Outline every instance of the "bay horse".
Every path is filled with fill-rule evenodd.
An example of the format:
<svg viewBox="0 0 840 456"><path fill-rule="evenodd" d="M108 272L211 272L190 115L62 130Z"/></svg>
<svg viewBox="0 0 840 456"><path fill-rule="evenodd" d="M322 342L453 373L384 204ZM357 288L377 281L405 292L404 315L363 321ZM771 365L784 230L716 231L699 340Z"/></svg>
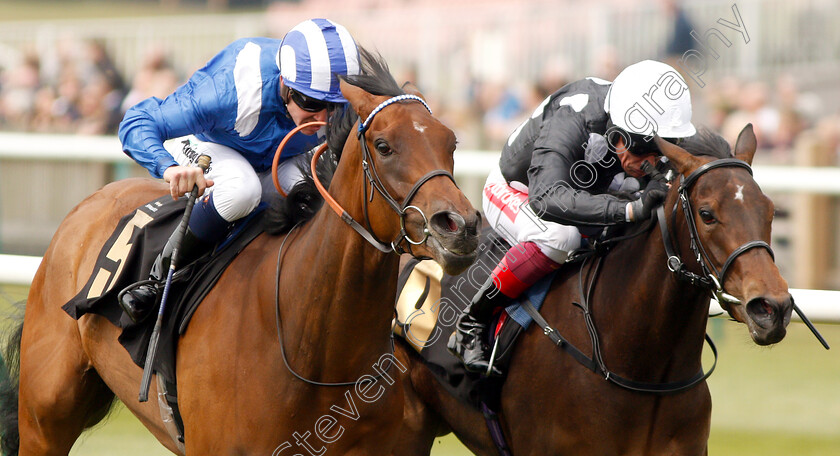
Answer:
<svg viewBox="0 0 840 456"><path fill-rule="evenodd" d="M179 454L234 455L306 454L309 450L349 455L382 455L395 445L402 414L402 391L397 376L390 335L399 259L395 252L411 241L413 254L434 258L455 274L474 262L480 216L451 178L456 141L453 132L433 116L421 96L410 87L407 94L394 80L380 57L360 49L362 74L341 80L341 90L352 107L329 129L328 144L341 152L328 191L345 210L344 218L324 209L283 236L262 234L235 258L197 310L179 342L177 359L178 401L185 428L183 449L167 432L156 401L138 403L137 392L142 372L117 340L120 330L101 316L88 314L75 321L60 309L87 282L100 249L122 216L169 191L167 185L147 178L110 183L77 206L60 225L31 284L20 336L19 407L17 423L4 423L5 443L14 450L14 424L19 426L19 455L66 455L82 431L102 419L116 395L169 450ZM372 242L348 226L352 221ZM350 136L354 123L364 127Z"/></svg>
<svg viewBox="0 0 840 456"><path fill-rule="evenodd" d="M774 206L752 178L750 166L757 146L750 124L740 133L732 159L727 141L707 131L684 143L685 148L657 139L658 146L681 176L679 185L673 183L656 226L615 244L601 260L590 261L563 266L551 285L540 312L553 330L592 362L590 370L560 347L536 323L519 335L501 392L501 428L512 455L706 455L711 416L711 398L701 363L711 292L727 297L724 288L739 301L722 303L734 319L746 324L753 341L761 346L779 342L785 335L793 305L787 284L777 269L769 245ZM410 367L403 377L406 400L402 437L394 455L428 455L435 437L452 432L476 455L499 455L482 412L455 399L444 389L413 349L399 343L399 359ZM632 389L671 390L669 395ZM590 320L583 311L588 306Z"/></svg>

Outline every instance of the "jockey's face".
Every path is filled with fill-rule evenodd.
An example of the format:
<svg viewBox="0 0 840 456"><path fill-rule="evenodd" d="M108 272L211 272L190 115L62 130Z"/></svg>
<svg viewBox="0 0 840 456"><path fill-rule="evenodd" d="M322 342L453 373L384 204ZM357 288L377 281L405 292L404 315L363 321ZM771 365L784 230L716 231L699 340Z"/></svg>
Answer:
<svg viewBox="0 0 840 456"><path fill-rule="evenodd" d="M328 109L324 108L319 111L315 112L302 109L291 96L284 96L284 101L289 115L297 127L306 123L318 121L323 122L327 121ZM301 133L308 135L315 134L322 126L312 126L301 130ZM281 93L285 92L288 93L288 89L285 90L281 89Z"/></svg>
<svg viewBox="0 0 840 456"><path fill-rule="evenodd" d="M655 166L656 156L655 152L642 155L633 154L628 151L622 137L619 135L616 146L616 153L618 154L622 167L628 175L638 178L645 175L641 168L642 163L646 161Z"/></svg>

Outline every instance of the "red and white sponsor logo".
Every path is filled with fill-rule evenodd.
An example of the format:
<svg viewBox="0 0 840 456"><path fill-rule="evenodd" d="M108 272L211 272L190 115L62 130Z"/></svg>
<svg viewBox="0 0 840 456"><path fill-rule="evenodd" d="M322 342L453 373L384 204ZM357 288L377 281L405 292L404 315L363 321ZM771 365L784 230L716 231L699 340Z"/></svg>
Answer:
<svg viewBox="0 0 840 456"><path fill-rule="evenodd" d="M515 221L516 217L519 213L522 205L527 202L528 194L520 192L503 183L492 183L484 187L484 194L492 204L501 210L511 221Z"/></svg>

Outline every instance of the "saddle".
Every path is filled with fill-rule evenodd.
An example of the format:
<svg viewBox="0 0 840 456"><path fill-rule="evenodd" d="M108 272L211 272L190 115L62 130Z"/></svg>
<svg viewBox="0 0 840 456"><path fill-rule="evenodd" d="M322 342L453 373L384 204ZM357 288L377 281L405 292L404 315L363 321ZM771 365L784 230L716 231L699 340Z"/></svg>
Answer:
<svg viewBox="0 0 840 456"><path fill-rule="evenodd" d="M133 323L123 312L117 301L117 295L124 288L139 281L147 279L153 263L182 218L186 205L186 198L175 200L166 195L140 207L122 218L111 236L101 249L90 278L80 292L61 308L76 320L87 313L100 314L122 330L119 341L131 356L133 362L143 368L155 318L149 318L139 323ZM263 231L263 224L259 222L264 214L265 205L261 205L252 214L236 223L231 234L224 242L192 263L179 268L174 275L165 312L154 370L170 384L175 384L175 362L178 337L184 333L191 318L201 301L213 287L227 266L245 247Z"/></svg>
<svg viewBox="0 0 840 456"><path fill-rule="evenodd" d="M488 277L511 246L490 228L482 231L478 259L468 270L457 276L446 276L434 261L411 259L405 264L399 276L395 328L394 333L415 350L449 393L463 402L477 408L489 399L498 397L493 391L499 391L504 381L503 377L486 378L466 370L461 362L447 350L446 343L454 329L455 320ZM514 344L520 333L529 326L532 320L517 301L496 313L490 326L495 331L488 331L488 344L495 348L494 365L504 372L510 362ZM538 308L542 305L556 272L543 278L522 295Z"/></svg>

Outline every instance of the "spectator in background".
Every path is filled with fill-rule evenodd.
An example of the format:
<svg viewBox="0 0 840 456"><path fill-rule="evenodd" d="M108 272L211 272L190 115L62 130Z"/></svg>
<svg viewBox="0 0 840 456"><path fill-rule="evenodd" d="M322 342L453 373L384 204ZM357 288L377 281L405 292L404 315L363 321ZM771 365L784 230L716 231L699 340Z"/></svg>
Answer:
<svg viewBox="0 0 840 456"><path fill-rule="evenodd" d="M175 90L179 84L180 79L167 57L165 52L161 47L155 46L146 51L140 69L135 76L131 88L122 103L122 111L125 112L130 107L145 99L152 97L164 98Z"/></svg>
<svg viewBox="0 0 840 456"><path fill-rule="evenodd" d="M622 69L618 51L614 46L606 45L599 48L596 52L593 59L593 69L591 74L596 77L604 79L609 81L613 81Z"/></svg>
<svg viewBox="0 0 840 456"><path fill-rule="evenodd" d="M679 68L677 62L688 50L692 49L696 44L690 34L693 29L693 25L682 7L677 0L662 0L662 5L666 16L672 25L670 31L665 51L666 62L675 68Z"/></svg>
<svg viewBox="0 0 840 456"><path fill-rule="evenodd" d="M540 102L556 91L558 87L562 87L571 82L571 74L569 62L563 56L557 56L548 60L544 65L540 73L539 79L535 85L536 95Z"/></svg>
<svg viewBox="0 0 840 456"><path fill-rule="evenodd" d="M733 113L737 108L737 102L741 88L741 83L736 77L725 77L717 81L711 83L704 88L704 92L710 110L708 124L716 131L720 131L727 117Z"/></svg>
<svg viewBox="0 0 840 456"><path fill-rule="evenodd" d="M27 130L34 116L36 94L41 85L40 70L40 59L35 53L27 52L23 56L18 66L13 68L6 73L2 84L3 91L0 95L0 111L5 117L10 128Z"/></svg>
<svg viewBox="0 0 840 456"><path fill-rule="evenodd" d="M722 126L722 136L733 144L741 128L748 123L753 124L759 148L768 148L773 146L773 138L778 128L779 120L778 110L768 104L768 89L765 83L757 81L744 84L737 100L737 109L727 117Z"/></svg>
<svg viewBox="0 0 840 456"><path fill-rule="evenodd" d="M522 120L522 115L524 111L524 107L519 95L510 84L492 81L486 81L479 84L478 104L485 136L485 143L481 146L485 148L498 149L504 143L510 133Z"/></svg>

